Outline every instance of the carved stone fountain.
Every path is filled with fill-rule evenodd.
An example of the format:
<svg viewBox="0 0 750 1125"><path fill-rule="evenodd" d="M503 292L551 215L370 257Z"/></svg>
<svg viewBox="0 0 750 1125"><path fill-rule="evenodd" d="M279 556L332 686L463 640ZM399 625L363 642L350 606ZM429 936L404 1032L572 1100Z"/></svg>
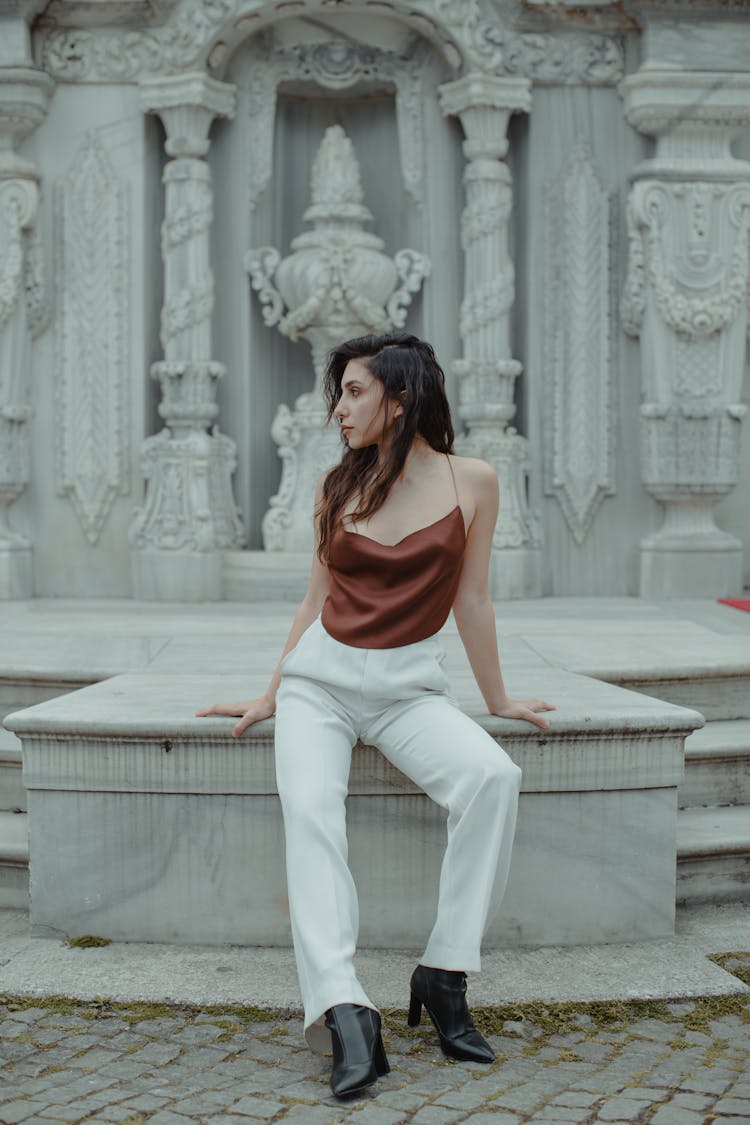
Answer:
<svg viewBox="0 0 750 1125"><path fill-rule="evenodd" d="M360 172L353 145L339 125L328 128L312 165L312 202L303 218L314 226L291 241L292 254L282 260L278 250L268 247L249 251L244 262L262 305L264 322L292 340L305 339L311 344L315 380L314 388L297 399L292 410L280 404L271 431L283 464L280 489L272 498L262 524L263 546L267 551L309 551L313 544L312 513L315 485L321 471L337 462L341 451L338 436L332 429L326 430L322 386L326 355L332 347L351 337L403 327L409 303L430 271L426 255L405 248L390 259L383 252L383 240L363 228L373 217L363 201Z"/></svg>

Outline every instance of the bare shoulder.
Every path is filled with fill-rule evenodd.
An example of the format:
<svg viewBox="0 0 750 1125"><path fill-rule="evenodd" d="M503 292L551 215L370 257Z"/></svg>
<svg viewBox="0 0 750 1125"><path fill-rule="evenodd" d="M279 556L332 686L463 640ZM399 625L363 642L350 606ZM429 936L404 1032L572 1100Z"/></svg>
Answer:
<svg viewBox="0 0 750 1125"><path fill-rule="evenodd" d="M459 487L477 497L495 492L498 486L498 480L496 471L489 463L479 458L451 455L451 462Z"/></svg>

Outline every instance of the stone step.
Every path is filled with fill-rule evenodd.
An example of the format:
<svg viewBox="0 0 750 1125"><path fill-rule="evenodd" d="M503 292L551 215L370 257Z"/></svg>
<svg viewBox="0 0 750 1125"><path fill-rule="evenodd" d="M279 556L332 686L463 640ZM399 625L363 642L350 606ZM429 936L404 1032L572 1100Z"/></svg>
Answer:
<svg viewBox="0 0 750 1125"><path fill-rule="evenodd" d="M29 909L29 876L28 872L29 856L28 833L28 818L26 813L0 812L0 908Z"/></svg>
<svg viewBox="0 0 750 1125"><path fill-rule="evenodd" d="M711 721L689 736L685 744L685 777L679 788L679 807L750 805L750 720Z"/></svg>
<svg viewBox="0 0 750 1125"><path fill-rule="evenodd" d="M750 669L738 669L730 667L711 669L709 673L697 666L693 669L685 669L680 676L648 676L627 674L615 677L607 677L608 681L638 692L666 701L678 706L691 707L701 713L707 721L725 721L739 719L750 719Z"/></svg>
<svg viewBox="0 0 750 1125"><path fill-rule="evenodd" d="M739 806L683 809L677 815L677 905L696 903L739 901L750 901L750 806Z"/></svg>
<svg viewBox="0 0 750 1125"><path fill-rule="evenodd" d="M196 700L229 697L248 690L246 674L147 673L120 676L5 718L22 740L31 821L32 931L48 935L94 933L126 941L176 941L185 943L282 945L289 942L281 818L275 779L271 720L256 725L241 742L231 738L228 719L194 717ZM698 714L549 666L518 650L515 671L521 699L539 682L559 706L549 730L488 716L468 678L454 678L457 702L506 748L524 774L510 882L500 918L489 928L487 948L537 944L571 945L664 936L674 931L676 791L683 774L683 739L703 721ZM363 946L416 948L432 924L445 831L444 813L374 750L360 747L354 755L347 814L352 868L362 896L361 939Z"/></svg>
<svg viewBox="0 0 750 1125"><path fill-rule="evenodd" d="M15 813L26 810L26 793L22 780L22 752L20 740L11 732L0 727L0 812L8 812Z"/></svg>

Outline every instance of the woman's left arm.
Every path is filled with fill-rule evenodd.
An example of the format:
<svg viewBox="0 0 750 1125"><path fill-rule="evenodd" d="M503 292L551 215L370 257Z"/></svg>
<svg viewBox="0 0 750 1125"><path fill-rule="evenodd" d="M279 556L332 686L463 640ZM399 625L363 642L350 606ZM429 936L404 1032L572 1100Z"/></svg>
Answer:
<svg viewBox="0 0 750 1125"><path fill-rule="evenodd" d="M475 512L467 534L465 554L459 586L453 607L455 621L475 678L490 713L501 717L525 720L546 729L550 723L537 712L555 710L553 706L537 699L514 700L507 697L500 668L493 606L489 594L489 563L499 503L497 474L486 462L474 461L466 475L466 484L470 485L475 503Z"/></svg>

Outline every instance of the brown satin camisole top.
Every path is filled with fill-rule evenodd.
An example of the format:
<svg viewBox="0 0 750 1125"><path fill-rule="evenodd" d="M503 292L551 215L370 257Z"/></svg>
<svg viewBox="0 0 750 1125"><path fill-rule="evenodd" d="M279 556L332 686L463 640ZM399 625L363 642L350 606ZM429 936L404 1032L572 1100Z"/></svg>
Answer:
<svg viewBox="0 0 750 1125"><path fill-rule="evenodd" d="M321 621L327 632L341 642L355 647L379 649L404 646L423 640L439 631L449 615L458 587L465 547L464 518L456 495L456 506L446 516L408 535L394 545L386 545L363 534L338 527L331 541L329 560L329 592L323 607Z"/></svg>

